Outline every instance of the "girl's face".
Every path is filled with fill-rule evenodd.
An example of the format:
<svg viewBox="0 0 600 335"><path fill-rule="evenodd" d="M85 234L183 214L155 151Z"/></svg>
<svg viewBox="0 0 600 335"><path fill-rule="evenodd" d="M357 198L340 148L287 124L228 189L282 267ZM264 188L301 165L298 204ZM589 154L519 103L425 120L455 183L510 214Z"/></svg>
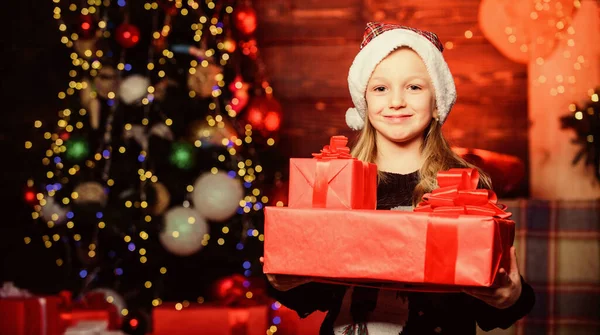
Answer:
<svg viewBox="0 0 600 335"><path fill-rule="evenodd" d="M424 131L432 120L437 114L435 107L435 95L431 80L424 63L418 54L409 48L401 48L391 53L377 65L367 85L366 96L368 117L370 122L376 130L377 141L384 140L402 145L407 145L414 141L422 141Z"/></svg>

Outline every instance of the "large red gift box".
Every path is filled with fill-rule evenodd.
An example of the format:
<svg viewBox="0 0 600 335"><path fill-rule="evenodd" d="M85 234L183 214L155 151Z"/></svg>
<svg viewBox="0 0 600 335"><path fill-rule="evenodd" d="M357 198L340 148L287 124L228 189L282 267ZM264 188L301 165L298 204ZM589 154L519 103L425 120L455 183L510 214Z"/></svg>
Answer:
<svg viewBox="0 0 600 335"><path fill-rule="evenodd" d="M491 286L500 266L508 266L509 250L514 237L514 222L508 219L510 215L496 205L496 198L492 191L476 189L479 175L475 169L456 169L438 174L439 189L424 196L425 201L418 206L414 212L363 210L317 209L270 207L265 208L265 256L264 273L319 277L316 280L333 281L371 282L425 284L451 289L461 286Z"/></svg>
<svg viewBox="0 0 600 335"><path fill-rule="evenodd" d="M189 334L216 335L264 335L269 327L268 322L268 306L264 305L244 307L234 307L220 306L205 304L191 304L187 307L176 309L174 303L165 303L153 309L153 331L152 335L185 335Z"/></svg>
<svg viewBox="0 0 600 335"><path fill-rule="evenodd" d="M57 296L49 296L47 297L30 297L8 298L0 298L0 334L15 335L61 335L62 331L59 324L59 306L62 302L61 298Z"/></svg>
<svg viewBox="0 0 600 335"><path fill-rule="evenodd" d="M353 209L376 209L376 191L377 169L375 164L365 163L350 156L346 136L332 136L330 143L318 154L313 154L314 158L290 158L289 197L289 207L300 208L330 208Z"/></svg>

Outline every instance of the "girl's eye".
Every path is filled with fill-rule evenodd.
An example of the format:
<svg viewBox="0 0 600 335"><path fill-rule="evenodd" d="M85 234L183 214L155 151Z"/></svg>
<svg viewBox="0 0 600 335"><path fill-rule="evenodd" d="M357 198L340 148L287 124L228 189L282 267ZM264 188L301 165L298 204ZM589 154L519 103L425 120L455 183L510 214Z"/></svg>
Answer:
<svg viewBox="0 0 600 335"><path fill-rule="evenodd" d="M420 86L414 85L410 85L407 87L411 90L420 90L421 88Z"/></svg>
<svg viewBox="0 0 600 335"><path fill-rule="evenodd" d="M377 86L379 87L375 87L373 90L377 92L381 92L385 91L385 87L381 86Z"/></svg>

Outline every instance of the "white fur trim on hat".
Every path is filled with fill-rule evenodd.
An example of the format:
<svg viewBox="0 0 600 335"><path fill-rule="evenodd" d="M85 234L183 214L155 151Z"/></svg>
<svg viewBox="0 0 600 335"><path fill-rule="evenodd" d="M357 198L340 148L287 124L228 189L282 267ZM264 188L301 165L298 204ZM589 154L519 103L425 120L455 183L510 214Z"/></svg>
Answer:
<svg viewBox="0 0 600 335"><path fill-rule="evenodd" d="M454 81L451 72L440 51L426 38L410 30L398 28L384 32L375 37L362 48L355 58L349 70L348 83L350 92L357 114L361 121L361 125L346 113L346 121L349 127L356 130L362 129L367 112L365 96L367 84L376 66L393 51L403 46L409 47L421 57L431 78L435 93L437 110L440 124L443 124L456 100L457 95Z"/></svg>

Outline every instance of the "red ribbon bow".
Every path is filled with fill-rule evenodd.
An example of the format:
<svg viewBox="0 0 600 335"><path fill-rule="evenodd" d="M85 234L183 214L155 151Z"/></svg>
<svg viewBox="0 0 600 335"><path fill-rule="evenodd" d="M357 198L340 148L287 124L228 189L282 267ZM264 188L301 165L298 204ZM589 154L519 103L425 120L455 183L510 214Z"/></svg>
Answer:
<svg viewBox="0 0 600 335"><path fill-rule="evenodd" d="M509 218L512 214L504 211L505 206L497 204L497 196L493 191L484 189L477 189L479 178L479 174L477 170L473 168L457 168L446 171L438 172L437 177L439 188L423 196L423 201L417 205L414 212L429 212L447 214L464 214L493 216L505 219Z"/></svg>
<svg viewBox="0 0 600 335"><path fill-rule="evenodd" d="M313 153L312 156L317 159L323 160L338 159L351 159L350 149L346 146L348 142L348 138L344 136L339 135L337 136L332 136L330 139L330 144L324 146L320 153Z"/></svg>

